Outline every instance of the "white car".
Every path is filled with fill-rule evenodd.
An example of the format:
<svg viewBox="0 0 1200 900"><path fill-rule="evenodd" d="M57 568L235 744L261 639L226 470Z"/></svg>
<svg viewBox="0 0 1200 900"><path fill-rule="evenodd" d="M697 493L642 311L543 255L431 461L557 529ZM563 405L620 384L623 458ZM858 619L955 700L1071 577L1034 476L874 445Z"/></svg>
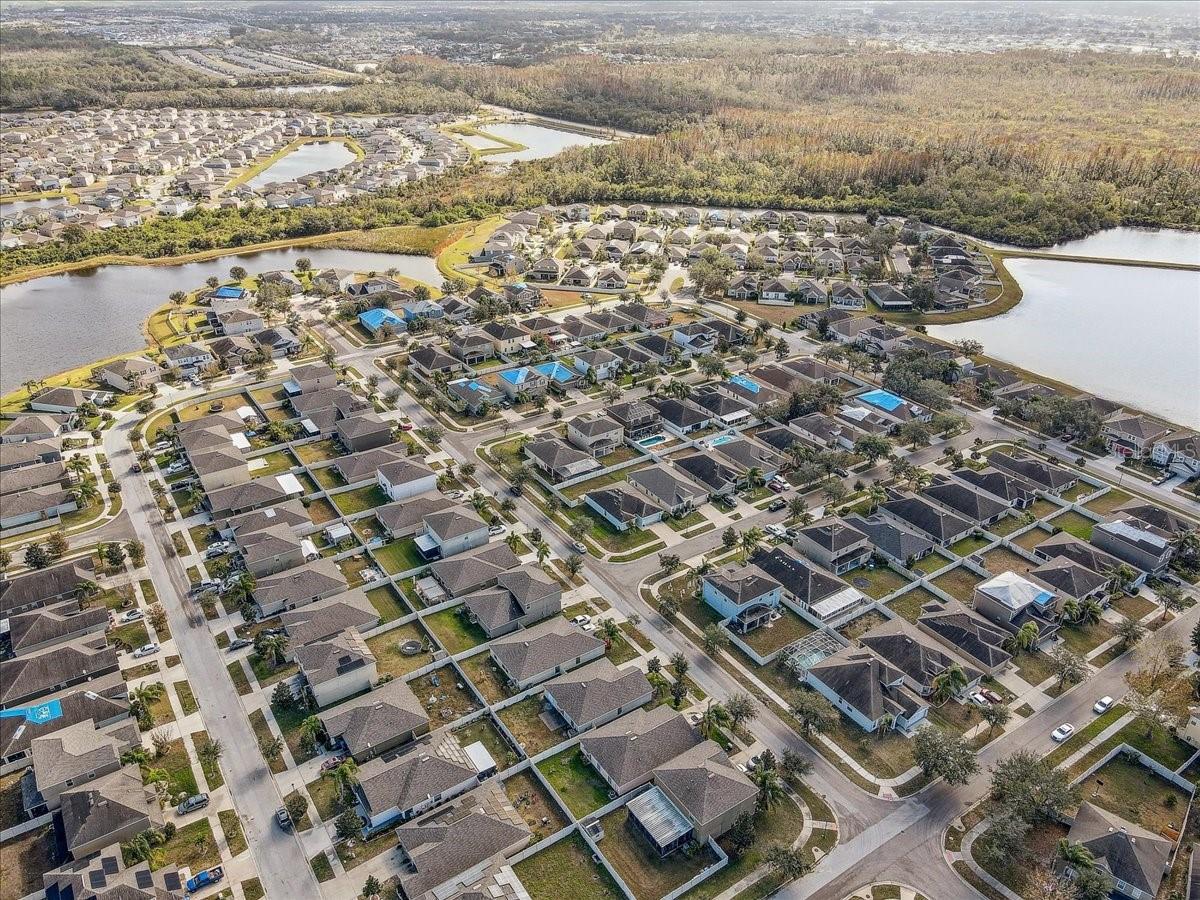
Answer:
<svg viewBox="0 0 1200 900"><path fill-rule="evenodd" d="M1115 701L1111 696L1104 696L1097 701L1093 707L1093 712L1096 714L1101 714L1109 710L1113 705Z"/></svg>
<svg viewBox="0 0 1200 900"><path fill-rule="evenodd" d="M1073 734L1075 730L1074 726L1069 723L1064 723L1054 730L1051 736L1053 741L1057 743L1061 743L1065 741Z"/></svg>
<svg viewBox="0 0 1200 900"><path fill-rule="evenodd" d="M448 492L446 496L451 500L461 500L466 494L461 490L453 490Z"/></svg>
<svg viewBox="0 0 1200 900"><path fill-rule="evenodd" d="M775 523L765 525L765 532L780 539L784 539L788 533L782 525Z"/></svg>
<svg viewBox="0 0 1200 900"><path fill-rule="evenodd" d="M500 524L489 526L489 535L494 536L504 535L507 530L505 526Z"/></svg>
<svg viewBox="0 0 1200 900"><path fill-rule="evenodd" d="M590 621L590 615L582 614L575 617L572 621L574 624L582 626L587 625Z"/></svg>
<svg viewBox="0 0 1200 900"><path fill-rule="evenodd" d="M143 619L144 617L144 612L140 609L135 608L125 612L120 616L119 621L123 623L128 623Z"/></svg>
<svg viewBox="0 0 1200 900"><path fill-rule="evenodd" d="M976 691L970 694L968 699L972 702L981 707L988 707L990 704L987 698L979 691Z"/></svg>
<svg viewBox="0 0 1200 900"><path fill-rule="evenodd" d="M133 651L132 656L135 658L141 658L153 655L160 651L160 646L156 643L149 643L140 647Z"/></svg>

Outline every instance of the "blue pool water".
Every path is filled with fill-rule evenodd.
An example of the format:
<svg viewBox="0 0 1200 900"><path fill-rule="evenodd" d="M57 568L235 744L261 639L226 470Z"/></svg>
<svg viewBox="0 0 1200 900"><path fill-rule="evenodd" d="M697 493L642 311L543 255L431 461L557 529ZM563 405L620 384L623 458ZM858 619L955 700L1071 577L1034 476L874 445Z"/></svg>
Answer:
<svg viewBox="0 0 1200 900"><path fill-rule="evenodd" d="M660 444L666 442L667 438L662 435L656 435L639 440L637 443L646 448L652 447Z"/></svg>
<svg viewBox="0 0 1200 900"><path fill-rule="evenodd" d="M752 393L757 394L760 389L760 385L748 377L741 374L732 376L729 380L731 383L739 386L747 390Z"/></svg>
<svg viewBox="0 0 1200 900"><path fill-rule="evenodd" d="M709 441L709 447L715 447L737 440L739 436L732 434L723 434Z"/></svg>
<svg viewBox="0 0 1200 900"><path fill-rule="evenodd" d="M859 396L859 399L890 412L894 410L904 402L901 398L885 390L880 389L876 389Z"/></svg>

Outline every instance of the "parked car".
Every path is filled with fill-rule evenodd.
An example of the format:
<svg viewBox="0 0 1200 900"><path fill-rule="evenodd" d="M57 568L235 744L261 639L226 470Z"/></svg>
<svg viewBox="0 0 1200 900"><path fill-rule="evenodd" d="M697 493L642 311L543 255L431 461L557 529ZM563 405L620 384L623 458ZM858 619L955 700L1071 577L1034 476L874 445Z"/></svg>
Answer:
<svg viewBox="0 0 1200 900"><path fill-rule="evenodd" d="M126 610L119 618L120 623L130 623L144 618L144 612L140 609L134 609Z"/></svg>
<svg viewBox="0 0 1200 900"><path fill-rule="evenodd" d="M142 658L153 655L159 652L160 648L159 644L151 642L141 646L132 652L133 658Z"/></svg>
<svg viewBox="0 0 1200 900"><path fill-rule="evenodd" d="M209 803L209 795L206 793L199 793L189 797L180 803L177 807L177 814L184 815L206 807Z"/></svg>
<svg viewBox="0 0 1200 900"><path fill-rule="evenodd" d="M231 652L242 649L246 647L251 646L253 642L247 639L239 638L229 643L228 650Z"/></svg>
<svg viewBox="0 0 1200 900"><path fill-rule="evenodd" d="M772 480L772 484L778 485L781 491L792 490L792 485L786 479L781 476L777 476Z"/></svg>
<svg viewBox="0 0 1200 900"><path fill-rule="evenodd" d="M992 690L984 688L979 691L991 704L1001 704L1004 702L1002 696Z"/></svg>
<svg viewBox="0 0 1200 900"><path fill-rule="evenodd" d="M220 882L224 877L223 866L217 866L210 869L202 871L186 881L186 889L189 893L197 891L203 888Z"/></svg>
<svg viewBox="0 0 1200 900"><path fill-rule="evenodd" d="M767 510L771 512L776 512L785 508L787 504L783 498L776 498L767 506Z"/></svg>
<svg viewBox="0 0 1200 900"><path fill-rule="evenodd" d="M969 695L968 699L973 703L981 707L987 707L990 703L986 696L980 691L975 691Z"/></svg>
<svg viewBox="0 0 1200 900"><path fill-rule="evenodd" d="M576 541L571 544L571 548L576 552L582 555L586 555L588 551L586 545L579 541Z"/></svg>
<svg viewBox="0 0 1200 900"><path fill-rule="evenodd" d="M131 467L131 471L134 473L142 473L142 468L140 464L135 462Z"/></svg>
<svg viewBox="0 0 1200 900"><path fill-rule="evenodd" d="M291 831L293 826L292 821L285 807L280 807L275 814L275 819L279 826L286 831Z"/></svg>
<svg viewBox="0 0 1200 900"><path fill-rule="evenodd" d="M465 492L461 490L453 490L448 492L446 496L452 500L461 500L465 496Z"/></svg>
<svg viewBox="0 0 1200 900"><path fill-rule="evenodd" d="M590 622L590 616L585 614L581 614L573 618L572 621L574 624L582 626Z"/></svg>
<svg viewBox="0 0 1200 900"><path fill-rule="evenodd" d="M769 490L775 493L783 493L786 489L782 484L776 481L772 481L768 485Z"/></svg>
<svg viewBox="0 0 1200 900"><path fill-rule="evenodd" d="M507 530L505 526L500 524L489 526L489 535L494 536L504 535Z"/></svg>
<svg viewBox="0 0 1200 900"><path fill-rule="evenodd" d="M1093 707L1093 712L1096 714L1102 714L1108 711L1114 704L1114 698L1110 696L1104 696L1097 701Z"/></svg>
<svg viewBox="0 0 1200 900"><path fill-rule="evenodd" d="M781 540L786 537L786 529L781 525L776 523L772 523L765 526L764 531L768 534Z"/></svg>
<svg viewBox="0 0 1200 900"><path fill-rule="evenodd" d="M518 484L513 484L508 489L510 494L514 496L521 496L523 492L522 487Z"/></svg>
<svg viewBox="0 0 1200 900"><path fill-rule="evenodd" d="M1053 741L1057 743L1061 743L1068 739L1073 734L1075 730L1074 726L1069 723L1064 723L1054 730L1051 736Z"/></svg>
<svg viewBox="0 0 1200 900"><path fill-rule="evenodd" d="M344 755L335 755L324 761L320 767L320 772L323 773L330 771L336 768L344 762L346 758Z"/></svg>
<svg viewBox="0 0 1200 900"><path fill-rule="evenodd" d="M228 550L220 547L209 547L204 551L203 558L208 561L228 554Z"/></svg>

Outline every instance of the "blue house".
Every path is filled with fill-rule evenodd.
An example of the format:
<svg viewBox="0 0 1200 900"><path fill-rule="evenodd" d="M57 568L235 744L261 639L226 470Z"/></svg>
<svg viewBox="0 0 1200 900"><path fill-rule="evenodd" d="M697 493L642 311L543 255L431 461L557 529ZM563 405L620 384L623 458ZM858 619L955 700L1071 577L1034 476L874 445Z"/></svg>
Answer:
<svg viewBox="0 0 1200 900"><path fill-rule="evenodd" d="M728 627L736 632L744 634L769 621L782 600L782 585L754 566L728 567L705 576L702 580L702 599L728 621Z"/></svg>
<svg viewBox="0 0 1200 900"><path fill-rule="evenodd" d="M444 308L436 302L429 300L416 300L402 305L402 311L405 322L410 322L420 319L436 320L444 318L446 314Z"/></svg>
<svg viewBox="0 0 1200 900"><path fill-rule="evenodd" d="M374 308L359 314L358 319L361 325L373 336L377 334L381 328L386 325L391 327L394 332L407 331L406 322L389 309Z"/></svg>

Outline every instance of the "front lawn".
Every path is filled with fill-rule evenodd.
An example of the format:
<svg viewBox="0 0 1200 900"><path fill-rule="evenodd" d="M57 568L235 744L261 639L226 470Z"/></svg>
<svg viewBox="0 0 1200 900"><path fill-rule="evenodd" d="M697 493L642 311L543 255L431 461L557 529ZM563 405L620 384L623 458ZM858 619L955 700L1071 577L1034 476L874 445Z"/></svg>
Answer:
<svg viewBox="0 0 1200 900"><path fill-rule="evenodd" d="M251 711L248 718L260 747L266 742L274 739L275 735L271 730L262 710L256 709ZM278 774L286 770L287 766L281 754L270 761L264 760L273 774Z"/></svg>
<svg viewBox="0 0 1200 900"><path fill-rule="evenodd" d="M461 606L450 609L445 609L424 618L424 623L451 655L456 655L487 641L487 635L479 625L467 620L465 607Z"/></svg>
<svg viewBox="0 0 1200 900"><path fill-rule="evenodd" d="M237 812L233 810L220 810L218 814L220 826L225 837L231 855L236 856L243 852L247 849L247 844Z"/></svg>
<svg viewBox="0 0 1200 900"><path fill-rule="evenodd" d="M1067 648L1072 652L1085 656L1097 647L1113 637L1115 633L1115 627L1102 619L1095 623L1086 625L1078 624L1065 624L1060 633Z"/></svg>
<svg viewBox="0 0 1200 900"><path fill-rule="evenodd" d="M240 660L235 660L227 664L227 670L239 696L243 696L252 693L253 689L250 684L244 667Z"/></svg>
<svg viewBox="0 0 1200 900"><path fill-rule="evenodd" d="M529 757L533 757L561 742L564 738L561 733L552 731L544 724L540 717L542 706L542 694L535 694L499 712L498 716Z"/></svg>
<svg viewBox="0 0 1200 900"><path fill-rule="evenodd" d="M698 510L693 510L681 517L664 518L664 522L673 530L677 532L681 532L705 523L709 520Z"/></svg>
<svg viewBox="0 0 1200 900"><path fill-rule="evenodd" d="M172 864L180 868L187 867L194 873L207 869L220 864L221 858L208 818L201 818L196 821L176 831L172 837L161 846L162 858L161 865L152 867L156 869L168 864Z"/></svg>
<svg viewBox="0 0 1200 900"><path fill-rule="evenodd" d="M843 576L850 584L871 598L878 600L895 592L910 583L905 577L886 566L875 566L856 569Z"/></svg>
<svg viewBox="0 0 1200 900"><path fill-rule="evenodd" d="M775 844L787 845L794 841L803 828L804 817L797 803L789 795L765 811L755 811L756 842L739 858L733 858L728 834L719 840L723 850L731 856L730 863L716 874L702 882L684 895L689 900L710 900L722 894L738 881L754 872L763 863L766 849ZM740 896L764 897L779 886L778 878L768 873ZM820 800L801 784L801 790L810 796L809 804L816 818L832 819L832 811L822 814Z"/></svg>
<svg viewBox="0 0 1200 900"><path fill-rule="evenodd" d="M513 869L533 900L624 900L624 895L606 869L593 861L591 851L579 833L567 837L516 864Z"/></svg>
<svg viewBox="0 0 1200 900"><path fill-rule="evenodd" d="M189 682L185 680L183 681L172 683L184 715L190 715L198 710L198 704L195 698Z"/></svg>
<svg viewBox="0 0 1200 900"><path fill-rule="evenodd" d="M280 665L274 665L266 659L253 652L248 658L249 663L256 679L261 687L267 687L281 680L294 676L299 670L298 666L294 661Z"/></svg>
<svg viewBox="0 0 1200 900"><path fill-rule="evenodd" d="M417 569L427 565L427 561L418 553L413 537L406 537L380 547L372 548L370 552L381 567L389 574L393 575Z"/></svg>
<svg viewBox="0 0 1200 900"><path fill-rule="evenodd" d="M1039 650L1035 652L1021 652L1013 661L1020 678L1035 687L1050 678L1055 677L1052 660L1047 654Z"/></svg>
<svg viewBox="0 0 1200 900"><path fill-rule="evenodd" d="M660 857L657 851L639 831L627 807L622 807L601 818L605 836L599 843L600 850L639 900L658 900L695 876L706 867L717 860L707 845L690 858L680 850L664 858Z"/></svg>
<svg viewBox="0 0 1200 900"><path fill-rule="evenodd" d="M623 532L618 531L588 507L582 504L576 508L563 510L563 514L570 520L581 520L588 528L587 535L604 550L615 553L629 552L658 539L652 531L632 527Z"/></svg>
<svg viewBox="0 0 1200 900"><path fill-rule="evenodd" d="M520 812L533 834L533 841L537 842L567 826L568 820L558 805L531 772L525 770L503 781L504 791L515 808Z"/></svg>
<svg viewBox="0 0 1200 900"><path fill-rule="evenodd" d="M410 622L368 639L367 644L377 661L377 671L380 676L389 674L397 677L401 677L431 662L432 654L423 650L408 655L400 650L400 646L411 640L432 648L433 643L426 632L416 622Z"/></svg>
<svg viewBox="0 0 1200 900"><path fill-rule="evenodd" d="M1141 596L1129 596L1121 593L1111 601L1110 605L1119 612L1128 617L1139 620L1159 608L1154 603Z"/></svg>
<svg viewBox="0 0 1200 900"><path fill-rule="evenodd" d="M580 819L609 802L610 792L608 785L585 758L576 745L539 763L538 768L576 818Z"/></svg>

